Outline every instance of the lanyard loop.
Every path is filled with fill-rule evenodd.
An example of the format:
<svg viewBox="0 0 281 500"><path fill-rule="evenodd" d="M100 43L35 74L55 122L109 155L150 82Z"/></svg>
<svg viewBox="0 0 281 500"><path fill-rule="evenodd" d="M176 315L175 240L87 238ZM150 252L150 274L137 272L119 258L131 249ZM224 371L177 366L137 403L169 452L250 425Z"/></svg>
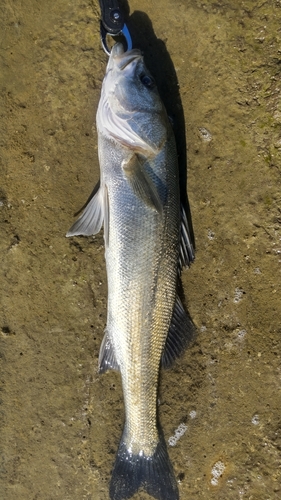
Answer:
<svg viewBox="0 0 281 500"><path fill-rule="evenodd" d="M127 46L127 50L131 50L132 46L132 42L130 34L128 29L124 21L124 17L121 11L117 0L99 0L101 11L101 21L100 26L101 42L104 50L109 56L110 50L107 44L106 37L108 34L113 37L123 35L126 41Z"/></svg>

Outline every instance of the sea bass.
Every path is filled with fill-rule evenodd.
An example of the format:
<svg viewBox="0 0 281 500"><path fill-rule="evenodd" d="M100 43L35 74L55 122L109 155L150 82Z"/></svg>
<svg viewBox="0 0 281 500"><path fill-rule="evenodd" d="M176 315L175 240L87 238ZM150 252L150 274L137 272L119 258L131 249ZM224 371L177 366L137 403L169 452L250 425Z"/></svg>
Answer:
<svg viewBox="0 0 281 500"><path fill-rule="evenodd" d="M163 436L157 424L157 396L160 364L167 367L181 353L192 333L193 324L185 312L177 293L177 288L181 267L192 262L194 255L185 213L180 203L177 154L174 135L153 79L145 65L140 51L136 49L125 52L122 44L118 43L112 48L103 84L97 114L98 146L100 169L100 183L98 189L79 218L70 229L67 236L96 234L104 226L105 253L108 287L107 325L99 356L99 373L111 369L119 370L121 374L125 408L125 425L112 474L109 497L114 500L128 499L141 487L158 500L177 500L179 496L177 484L169 458Z"/></svg>

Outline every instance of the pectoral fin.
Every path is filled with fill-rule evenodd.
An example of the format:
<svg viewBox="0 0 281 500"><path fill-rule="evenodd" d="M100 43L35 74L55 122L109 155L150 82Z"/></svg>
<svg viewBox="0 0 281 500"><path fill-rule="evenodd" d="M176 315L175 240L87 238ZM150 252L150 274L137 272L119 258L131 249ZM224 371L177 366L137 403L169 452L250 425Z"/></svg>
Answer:
<svg viewBox="0 0 281 500"><path fill-rule="evenodd" d="M67 237L79 235L83 235L88 236L97 234L100 230L104 222L105 236L105 240L108 241L108 208L107 189L105 185L102 185L98 190L94 196L92 197L84 210L82 214L72 226L66 235Z"/></svg>
<svg viewBox="0 0 281 500"><path fill-rule="evenodd" d="M122 167L124 172L132 189L137 197L141 199L145 204L156 211L161 214L163 210L163 207L158 193L156 188L151 179L142 166L139 161L136 155L132 155L128 161L122 161Z"/></svg>

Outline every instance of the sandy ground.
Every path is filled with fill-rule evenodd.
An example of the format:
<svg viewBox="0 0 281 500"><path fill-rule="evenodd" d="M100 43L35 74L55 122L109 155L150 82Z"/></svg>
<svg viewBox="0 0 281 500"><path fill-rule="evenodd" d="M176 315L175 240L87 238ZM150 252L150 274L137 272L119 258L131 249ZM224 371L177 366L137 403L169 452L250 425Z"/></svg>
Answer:
<svg viewBox="0 0 281 500"><path fill-rule="evenodd" d="M195 264L182 275L186 303L197 328L197 338L173 369L160 374L160 418L167 442L181 423L185 433L168 449L179 484L180 499L263 500L280 499L281 407L280 327L281 202L280 198L281 124L280 78L281 66L281 1L199 1L130 1L130 25L136 46L142 48L174 122L180 148L184 145L183 113L185 118L188 164L188 191L197 251ZM0 196L1 320L1 488L3 500L109 500L108 484L123 424L123 403L119 375L115 373L97 375L97 358L105 326L107 293L102 233L94 238L65 239L65 233L74 220L73 214L83 205L99 177L95 115L107 59L99 44L99 8L96 0L2 1L1 6L1 186ZM137 500L149 499L142 491L133 497Z"/></svg>

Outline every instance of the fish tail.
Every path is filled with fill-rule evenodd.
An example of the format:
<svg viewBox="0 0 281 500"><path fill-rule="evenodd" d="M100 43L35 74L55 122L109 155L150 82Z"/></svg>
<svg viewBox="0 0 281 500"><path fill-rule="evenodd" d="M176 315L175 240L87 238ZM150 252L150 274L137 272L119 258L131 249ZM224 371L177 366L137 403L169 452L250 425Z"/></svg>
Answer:
<svg viewBox="0 0 281 500"><path fill-rule="evenodd" d="M110 500L125 500L130 498L141 488L158 500L179 500L179 494L176 480L168 454L164 438L161 434L160 439L153 456L146 456L142 454L134 455L128 451L123 438L121 440L112 474L110 486Z"/></svg>

